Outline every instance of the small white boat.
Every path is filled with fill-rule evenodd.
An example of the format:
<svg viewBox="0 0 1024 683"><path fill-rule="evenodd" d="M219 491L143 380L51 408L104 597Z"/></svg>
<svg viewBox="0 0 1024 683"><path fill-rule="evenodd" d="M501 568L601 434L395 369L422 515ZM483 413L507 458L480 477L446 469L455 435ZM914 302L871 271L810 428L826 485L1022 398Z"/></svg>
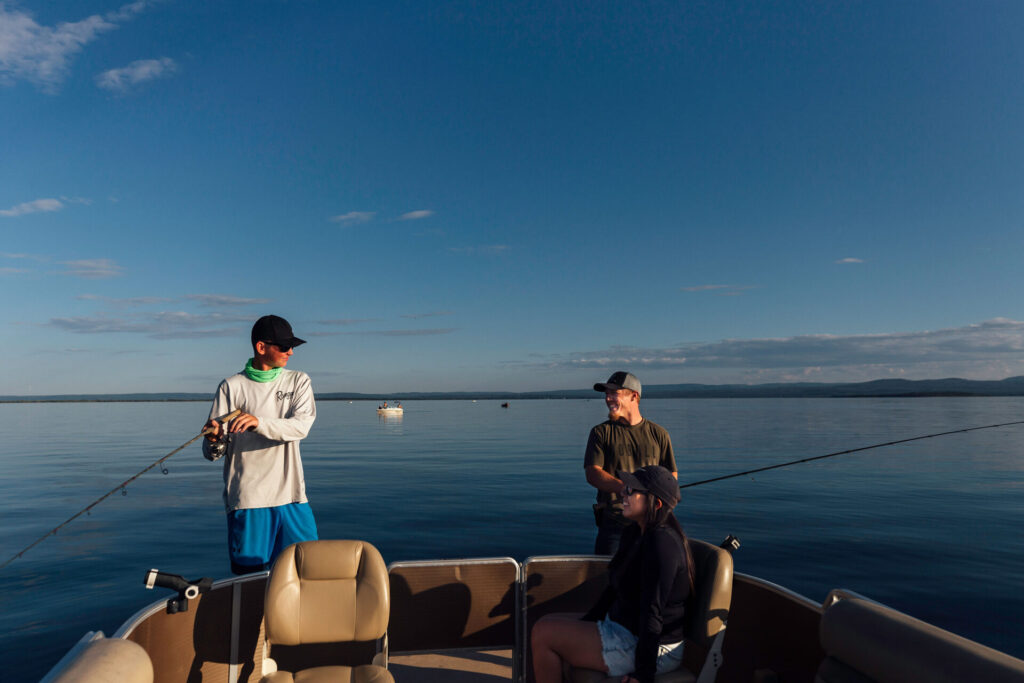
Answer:
<svg viewBox="0 0 1024 683"><path fill-rule="evenodd" d="M377 415L392 416L398 416L403 415L404 411L403 407L377 407Z"/></svg>

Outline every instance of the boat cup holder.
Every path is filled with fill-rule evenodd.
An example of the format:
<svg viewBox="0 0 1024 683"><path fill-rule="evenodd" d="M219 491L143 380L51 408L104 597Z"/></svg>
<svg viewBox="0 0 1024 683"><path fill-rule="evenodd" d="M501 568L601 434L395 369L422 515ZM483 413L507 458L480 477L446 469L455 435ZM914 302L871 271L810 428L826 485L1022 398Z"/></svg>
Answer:
<svg viewBox="0 0 1024 683"><path fill-rule="evenodd" d="M197 597L202 593L209 591L214 581L210 578L203 578L192 581L187 580L181 576L162 572L156 569L150 569L145 578L145 585L148 590L157 587L168 588L177 591L178 595L167 600L167 613L173 614L188 611L188 601Z"/></svg>

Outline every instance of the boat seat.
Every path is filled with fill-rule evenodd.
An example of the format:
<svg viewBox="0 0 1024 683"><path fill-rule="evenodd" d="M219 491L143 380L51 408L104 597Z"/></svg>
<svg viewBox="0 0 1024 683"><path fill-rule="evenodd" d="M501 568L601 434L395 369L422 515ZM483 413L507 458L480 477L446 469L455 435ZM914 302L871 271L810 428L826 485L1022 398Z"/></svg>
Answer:
<svg viewBox="0 0 1024 683"><path fill-rule="evenodd" d="M816 672L815 683L903 683L907 681L928 681L932 683L950 683L966 681L984 681L988 683L1019 682L1024 680L1024 662L859 596L843 593L839 600L825 610L821 619L819 632L821 644L826 655Z"/></svg>
<svg viewBox="0 0 1024 683"><path fill-rule="evenodd" d="M99 637L83 644L70 661L59 663L52 673L43 679L47 683L109 683L114 680L123 683L154 683L154 668L146 651L138 644L132 641L115 638L104 638L100 632Z"/></svg>
<svg viewBox="0 0 1024 683"><path fill-rule="evenodd" d="M390 606L388 573L380 553L369 543L353 540L324 540L299 543L286 548L275 561L267 584L264 615L267 641L273 657L275 646L297 646L328 643L341 645L358 642L381 641L386 635ZM393 678L386 668L386 655L373 657L374 661L346 662L342 665L299 667L294 671L278 671L276 662L269 658L264 660L262 683L315 683L321 681L340 681L344 683L393 683Z"/></svg>
<svg viewBox="0 0 1024 683"><path fill-rule="evenodd" d="M695 643L708 652L698 677L685 666L655 676L656 683L712 683L722 662L721 652L732 595L733 567L732 555L724 549L695 539L689 539L694 562L695 576L695 592L688 606L684 628L687 649ZM567 666L566 677L571 683L619 683L620 679L610 677L604 672Z"/></svg>

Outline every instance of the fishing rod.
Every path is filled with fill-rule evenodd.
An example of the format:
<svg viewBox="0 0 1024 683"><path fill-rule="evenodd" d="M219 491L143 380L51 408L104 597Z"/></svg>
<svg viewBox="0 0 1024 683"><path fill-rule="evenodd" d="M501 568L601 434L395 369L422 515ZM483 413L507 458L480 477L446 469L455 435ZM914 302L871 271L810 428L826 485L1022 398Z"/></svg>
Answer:
<svg viewBox="0 0 1024 683"><path fill-rule="evenodd" d="M1007 426L1024 424L1024 420L1016 421L954 430L897 440L815 456L767 466L680 485L680 489L692 487L733 478L790 466L878 448L942 436Z"/></svg>
<svg viewBox="0 0 1024 683"><path fill-rule="evenodd" d="M157 466L162 464L171 457L193 443L200 438L214 432L213 427L206 427L199 434L123 482L119 484L109 491L23 549L0 565L0 569L2 569L47 538L54 535L62 528L83 514L90 512L94 507L113 494L120 490L123 495L127 495L127 486L145 473ZM241 410L237 409L225 415L214 419L221 423L225 424L241 414ZM168 471L164 469L164 475Z"/></svg>
<svg viewBox="0 0 1024 683"><path fill-rule="evenodd" d="M1024 424L1024 420L946 431L870 445L776 464L680 485L682 489L786 467L868 450L942 436L1007 426ZM87 512L120 489L126 496L126 486L148 471L159 465L200 438L212 432L212 428L205 428L202 432L112 489L20 551L0 565L2 569L50 536L55 535L62 528L78 517ZM236 410L217 419L220 423L227 423L242 411Z"/></svg>

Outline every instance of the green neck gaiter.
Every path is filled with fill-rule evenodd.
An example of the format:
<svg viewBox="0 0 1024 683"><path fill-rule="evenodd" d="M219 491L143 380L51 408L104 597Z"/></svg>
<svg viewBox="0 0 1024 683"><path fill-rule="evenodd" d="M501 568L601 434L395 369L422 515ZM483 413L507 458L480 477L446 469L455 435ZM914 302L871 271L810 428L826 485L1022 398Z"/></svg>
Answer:
<svg viewBox="0 0 1024 683"><path fill-rule="evenodd" d="M273 368L269 370L263 371L255 369L252 364L253 358L250 358L247 362L244 371L245 375L250 379L257 382L264 383L273 381L278 378L283 369L282 367Z"/></svg>

